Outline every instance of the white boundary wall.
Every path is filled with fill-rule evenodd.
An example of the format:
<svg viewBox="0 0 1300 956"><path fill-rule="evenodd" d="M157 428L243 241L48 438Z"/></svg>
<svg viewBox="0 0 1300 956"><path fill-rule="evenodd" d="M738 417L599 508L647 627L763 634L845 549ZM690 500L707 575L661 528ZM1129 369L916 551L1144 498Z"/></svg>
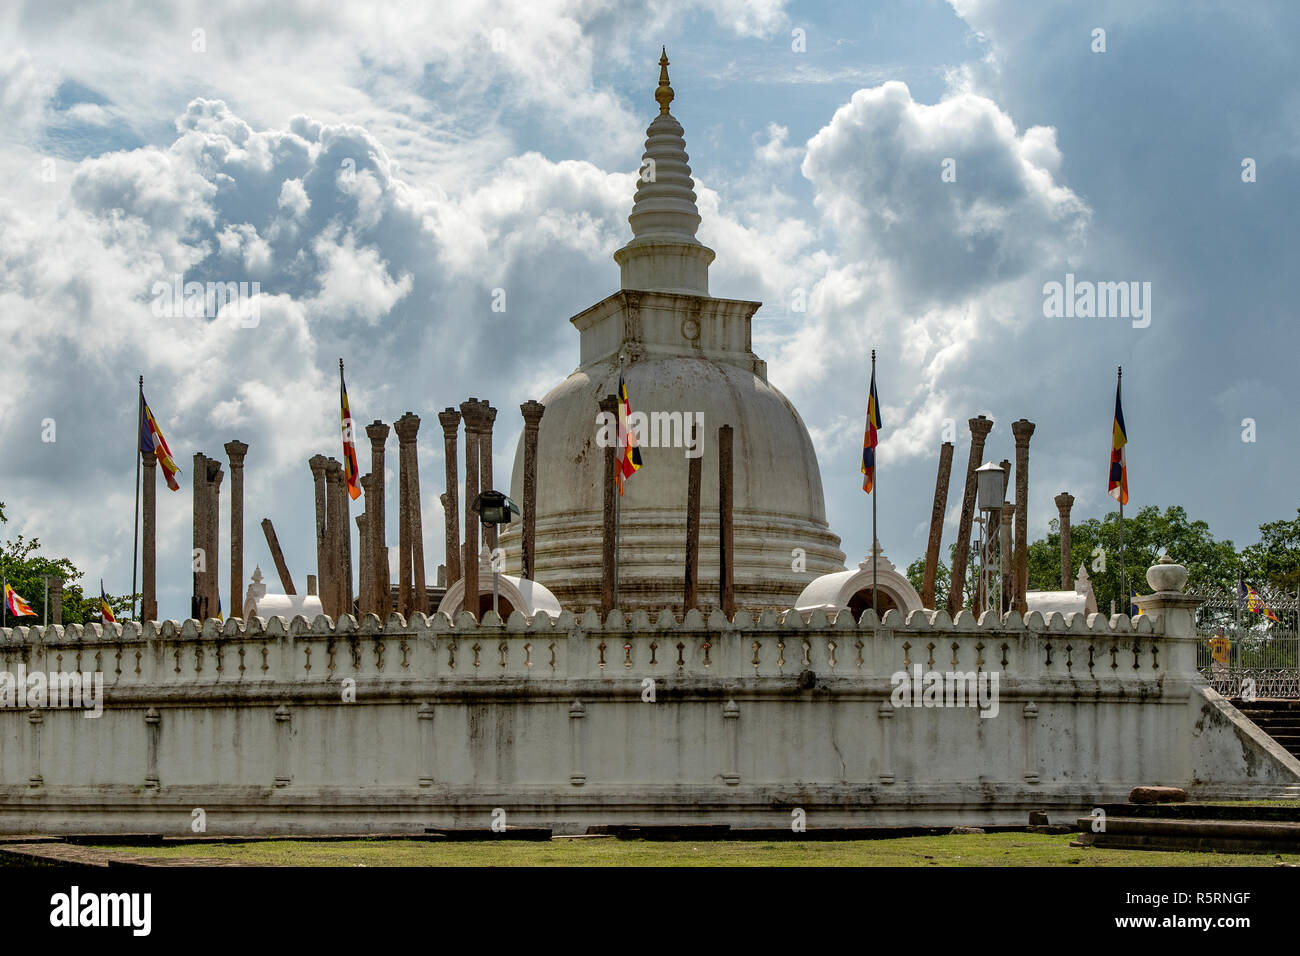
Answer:
<svg viewBox="0 0 1300 956"><path fill-rule="evenodd" d="M593 823L729 823L733 826L789 826L792 808L805 809L809 826L921 823L1024 823L1028 809L1045 808L1061 819L1099 803L1123 800L1136 784L1189 786L1199 798L1298 793L1300 765L1214 693L1195 671L1194 599L1169 591L1143 599L1144 617L985 615L921 612L852 621L848 611L700 617L597 615L499 619L403 618L252 620L7 629L0 631L0 670L102 670L106 697L102 717L87 720L79 710L0 708L0 832L190 832L193 810L204 810L208 835L307 832L421 832L425 826L488 826L497 807L512 825L542 824L573 833ZM998 716L984 719L977 708L894 707L892 674L919 664L926 670L998 673ZM355 681L355 702L344 701L347 680ZM654 680L654 702L644 701L647 679Z"/></svg>

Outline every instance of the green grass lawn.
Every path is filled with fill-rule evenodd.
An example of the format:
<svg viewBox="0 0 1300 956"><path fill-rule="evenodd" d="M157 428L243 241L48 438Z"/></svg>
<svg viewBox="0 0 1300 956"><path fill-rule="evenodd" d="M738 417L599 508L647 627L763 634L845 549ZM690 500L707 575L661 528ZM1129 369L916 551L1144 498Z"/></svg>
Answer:
<svg viewBox="0 0 1300 956"><path fill-rule="evenodd" d="M546 842L500 841L464 842L378 841L221 843L134 847L113 846L103 848L131 855L233 860L255 864L309 866L946 866L1276 866L1279 862L1300 863L1300 855L1192 853L1071 848L1071 835L1004 833L837 842L658 842L612 839L563 839Z"/></svg>

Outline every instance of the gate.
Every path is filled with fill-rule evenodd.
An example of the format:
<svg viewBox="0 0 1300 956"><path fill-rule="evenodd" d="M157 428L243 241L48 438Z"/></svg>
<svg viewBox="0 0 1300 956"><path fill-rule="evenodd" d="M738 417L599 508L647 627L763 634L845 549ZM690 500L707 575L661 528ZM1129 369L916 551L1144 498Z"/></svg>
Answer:
<svg viewBox="0 0 1300 956"><path fill-rule="evenodd" d="M1273 622L1263 614L1246 610L1238 594L1230 591L1197 593L1204 600L1196 613L1198 634L1197 667L1215 690L1227 697L1249 701L1261 698L1300 698L1300 634L1297 627L1300 605L1296 595L1259 590L1260 598L1279 620ZM1216 643L1220 652L1218 661L1214 652Z"/></svg>

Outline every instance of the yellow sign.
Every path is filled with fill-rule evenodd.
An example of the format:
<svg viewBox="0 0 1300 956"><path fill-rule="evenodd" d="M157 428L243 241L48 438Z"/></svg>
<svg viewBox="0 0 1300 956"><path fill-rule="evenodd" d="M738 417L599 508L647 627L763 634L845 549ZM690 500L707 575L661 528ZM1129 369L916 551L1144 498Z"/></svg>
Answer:
<svg viewBox="0 0 1300 956"><path fill-rule="evenodd" d="M1213 660L1218 663L1223 664L1228 664L1230 655L1230 641L1226 637L1218 636L1208 640L1208 644L1211 650Z"/></svg>

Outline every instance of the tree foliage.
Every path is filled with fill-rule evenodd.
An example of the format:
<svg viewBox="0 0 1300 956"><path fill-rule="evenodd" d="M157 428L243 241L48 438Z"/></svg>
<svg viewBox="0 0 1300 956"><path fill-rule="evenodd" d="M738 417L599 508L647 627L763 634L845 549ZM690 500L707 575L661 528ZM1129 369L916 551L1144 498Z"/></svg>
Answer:
<svg viewBox="0 0 1300 956"><path fill-rule="evenodd" d="M35 612L34 616L15 619L11 616L6 617L6 626L39 624L44 620L52 620L52 615L45 616L45 578L50 575L64 578L62 602L62 619L64 624L95 622L100 619L99 595L95 593L86 594L79 582L84 574L68 558L55 558L40 554L40 543L38 538L26 539L20 534L12 541L6 541L0 549L0 572L17 593L24 598ZM119 620L129 616L132 602L130 596L108 596L110 606ZM3 503L0 503L0 524L7 521Z"/></svg>

